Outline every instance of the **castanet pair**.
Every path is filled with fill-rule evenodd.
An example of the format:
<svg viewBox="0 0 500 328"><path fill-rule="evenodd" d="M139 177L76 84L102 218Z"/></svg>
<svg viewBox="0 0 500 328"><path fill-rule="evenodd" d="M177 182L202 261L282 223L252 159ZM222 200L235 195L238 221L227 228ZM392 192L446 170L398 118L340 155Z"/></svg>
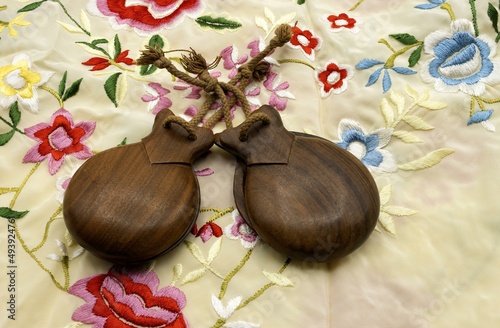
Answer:
<svg viewBox="0 0 500 328"><path fill-rule="evenodd" d="M157 115L151 134L138 143L117 147L99 153L88 160L77 170L66 191L63 206L63 213L68 230L78 243L96 256L115 263L130 264L150 261L172 249L184 239L195 223L200 208L200 190L192 165L194 160L211 148L214 143L238 157L233 187L236 206L244 219L258 234L265 243L289 257L323 262L342 257L352 252L366 240L376 225L380 207L377 187L370 173L356 157L328 140L307 134L288 131L283 125L279 113L271 106L264 106L254 112L239 126L227 129L215 136L209 128L197 127L187 128L167 119L175 115L167 108Z"/></svg>

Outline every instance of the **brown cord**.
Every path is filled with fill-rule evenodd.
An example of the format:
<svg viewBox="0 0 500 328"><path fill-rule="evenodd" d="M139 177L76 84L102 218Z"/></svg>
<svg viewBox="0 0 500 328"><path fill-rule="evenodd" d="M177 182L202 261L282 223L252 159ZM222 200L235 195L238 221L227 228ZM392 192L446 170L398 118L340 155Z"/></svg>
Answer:
<svg viewBox="0 0 500 328"><path fill-rule="evenodd" d="M187 121L180 117L173 115L171 115L166 118L163 123L163 127L167 129L169 129L170 128L172 123L175 123L179 125L185 129L188 134L188 139L192 141L196 140L197 138L196 132L194 127Z"/></svg>
<svg viewBox="0 0 500 328"><path fill-rule="evenodd" d="M243 142L247 141L248 137L248 132L250 128L253 124L257 122L261 122L265 125L269 125L270 123L270 119L268 115L264 113L254 113L248 117L240 126L240 133L239 140Z"/></svg>

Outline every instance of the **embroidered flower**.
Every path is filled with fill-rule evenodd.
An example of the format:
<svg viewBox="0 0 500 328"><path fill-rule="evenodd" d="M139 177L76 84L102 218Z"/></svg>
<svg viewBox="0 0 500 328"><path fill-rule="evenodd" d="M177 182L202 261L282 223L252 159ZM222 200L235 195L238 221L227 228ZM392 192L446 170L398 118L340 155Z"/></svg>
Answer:
<svg viewBox="0 0 500 328"><path fill-rule="evenodd" d="M181 91L185 94L182 96L187 99L199 99L201 98L201 94L202 88L188 83L180 79L177 80L178 84L173 87L174 90ZM223 74L220 72L211 72L210 75L211 77L216 78L220 77Z"/></svg>
<svg viewBox="0 0 500 328"><path fill-rule="evenodd" d="M196 237L200 237L204 243L206 242L213 236L217 238L223 235L223 232L221 227L212 221L208 222L207 222L198 230L196 222L191 232Z"/></svg>
<svg viewBox="0 0 500 328"><path fill-rule="evenodd" d="M255 57L267 47L266 43L262 37L259 37L259 39L253 41L248 44L247 49L250 49L250 55L251 57ZM270 55L265 57L263 61L267 62L272 65L279 66L280 66L279 62L275 59L270 56L274 51L275 50L271 51Z"/></svg>
<svg viewBox="0 0 500 328"><path fill-rule="evenodd" d="M367 58L362 60L356 65L356 69L362 70L370 68L379 65L384 65L371 74L366 85L364 86L368 87L376 83L381 75L382 71L384 72L382 83L383 92L385 93L392 87L392 83L390 75L388 70L391 70L399 74L408 75L412 75L418 73L411 69L404 67L396 67L394 66L390 67L386 67L384 62L378 60L372 59Z"/></svg>
<svg viewBox="0 0 500 328"><path fill-rule="evenodd" d="M291 39L288 45L296 49L301 49L306 57L311 60L314 60L315 56L315 51L319 50L322 44L322 40L318 36L314 36L313 30L303 29L299 28L301 27L296 26L292 26L291 30L293 34Z"/></svg>
<svg viewBox="0 0 500 328"><path fill-rule="evenodd" d="M94 328L158 327L185 328L189 327L181 311L186 306L186 298L183 292L174 286L169 286L159 289L159 279L154 271L129 271L125 269L111 268L107 274L100 274L79 280L69 289L70 293L83 299L86 303L78 308L73 314L72 319L88 324L92 324Z"/></svg>
<svg viewBox="0 0 500 328"><path fill-rule="evenodd" d="M147 110L155 115L162 110L168 108L172 107L172 102L169 98L164 96L170 93L170 90L165 88L159 83L154 82L150 82L149 84L144 86L145 90L147 94L141 97L142 101L148 102Z"/></svg>
<svg viewBox="0 0 500 328"><path fill-rule="evenodd" d="M496 43L487 36L483 35L478 37L474 36L473 24L464 18L451 22L451 33L444 31L437 31L430 34L424 39L424 48L425 52L434 56L433 58L422 65L421 74L423 82L433 83L436 90L443 92L454 92L461 91L470 95L479 96L485 92L486 84L492 85L500 83L500 61L493 60L496 53Z"/></svg>
<svg viewBox="0 0 500 328"><path fill-rule="evenodd" d="M325 16L325 20L330 23L330 25L331 31L335 32L339 32L344 30L348 30L354 33L358 33L359 29L358 25L360 21L349 16L345 13L342 13L338 15L331 15Z"/></svg>
<svg viewBox="0 0 500 328"><path fill-rule="evenodd" d="M414 8L427 10L432 9L439 7L447 1L448 0L428 0L429 3L417 5L416 7Z"/></svg>
<svg viewBox="0 0 500 328"><path fill-rule="evenodd" d="M89 70L92 71L96 71L103 70L110 66L112 64L123 63L127 65L133 65L135 61L131 58L127 57L129 53L129 50L126 50L122 52L113 60L107 58L99 57L93 57L88 60L89 61L82 62L83 65L90 66L94 66Z"/></svg>
<svg viewBox="0 0 500 328"><path fill-rule="evenodd" d="M41 123L25 129L26 135L39 143L31 148L24 157L23 163L33 163L40 162L48 158L49 162L49 172L53 175L59 170L64 161L65 156L70 155L82 160L87 159L93 155L89 147L82 143L85 140L93 133L96 123L88 121L83 121L77 124L74 124L72 116L66 109L61 108L52 115L50 124L45 123Z"/></svg>
<svg viewBox="0 0 500 328"><path fill-rule="evenodd" d="M331 61L326 64L326 68L320 70L316 72L316 78L319 83L321 87L321 94L324 98L328 96L332 93L337 94L343 93L347 88L348 84L347 82L354 76L354 71L351 65L339 65L334 62L335 61Z"/></svg>
<svg viewBox="0 0 500 328"><path fill-rule="evenodd" d="M18 101L20 105L34 113L38 112L39 105L39 101L37 89L44 84L51 78L53 74L52 72L40 71L36 72L31 69L31 62L28 56L24 54L21 54L14 57L11 65L1 66L0 69L0 107L7 108L11 106L14 102Z"/></svg>
<svg viewBox="0 0 500 328"><path fill-rule="evenodd" d="M54 254L48 254L47 258L54 261L61 262L72 260L84 253L84 248L78 245L76 249L71 256L70 254L69 256L68 249L65 243L57 239L56 238L55 242L59 249L62 255Z"/></svg>
<svg viewBox="0 0 500 328"><path fill-rule="evenodd" d="M277 110L281 111L285 109L288 101L288 99L295 99L295 96L287 90L290 86L288 82L281 83L281 77L276 73L270 72L267 78L263 83L267 90L271 92L271 96L269 101L269 105L276 108Z"/></svg>
<svg viewBox="0 0 500 328"><path fill-rule="evenodd" d="M341 147L349 151L359 159L374 173L389 173L396 172L398 169L392 154L386 150L380 149L387 145L390 140L392 133L392 129L379 129L369 134L367 134L359 123L353 120L347 119L342 119L339 124L338 135L341 141L337 144Z"/></svg>
<svg viewBox="0 0 500 328"><path fill-rule="evenodd" d="M31 23L27 21L23 20L23 19L26 14L27 13L22 13L11 21L9 22L4 22L0 21L0 32L1 34L6 27L7 27L9 32L10 37L16 37L18 36L18 32L14 29L14 25L20 26L21 27L30 25Z"/></svg>
<svg viewBox="0 0 500 328"><path fill-rule="evenodd" d="M192 18L196 18L204 10L204 6L201 0L171 0L167 1L163 0L90 0L87 8L93 15L108 17L111 26L116 29L129 28L133 28L137 34L144 36L160 30L164 28L173 28L179 25L183 21L185 16Z"/></svg>
<svg viewBox="0 0 500 328"><path fill-rule="evenodd" d="M493 124L489 121L494 111L490 109L486 109L484 110L477 111L473 114L472 114L467 124L468 125L474 124L481 123L485 129L491 132L495 132L495 128Z"/></svg>
<svg viewBox="0 0 500 328"><path fill-rule="evenodd" d="M228 238L233 240L237 240L239 239L243 247L247 249L250 249L255 247L259 240L259 238L255 231L251 227L246 224L241 216L237 210L232 211L233 224L226 226L224 230L225 233Z"/></svg>
<svg viewBox="0 0 500 328"><path fill-rule="evenodd" d="M248 55L244 55L239 58L239 52L236 46L229 46L222 50L220 55L223 61L223 67L228 70L231 70L231 72L228 76L231 80L237 73L237 69L248 60Z"/></svg>

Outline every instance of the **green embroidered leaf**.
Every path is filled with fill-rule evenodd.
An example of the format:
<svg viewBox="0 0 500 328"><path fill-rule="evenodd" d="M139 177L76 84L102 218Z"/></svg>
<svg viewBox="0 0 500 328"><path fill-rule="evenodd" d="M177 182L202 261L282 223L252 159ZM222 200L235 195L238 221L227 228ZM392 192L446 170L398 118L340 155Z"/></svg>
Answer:
<svg viewBox="0 0 500 328"><path fill-rule="evenodd" d="M25 211L19 212L7 207L0 207L0 217L6 218L9 219L18 219L24 217L27 213L28 215L29 211Z"/></svg>
<svg viewBox="0 0 500 328"><path fill-rule="evenodd" d="M97 39L92 41L91 44L95 46L99 45L100 44L104 44L108 43L108 40L103 38L99 39Z"/></svg>
<svg viewBox="0 0 500 328"><path fill-rule="evenodd" d="M383 209L383 211L391 215L400 216L409 216L418 213L417 211L403 207L399 206L384 206Z"/></svg>
<svg viewBox="0 0 500 328"><path fill-rule="evenodd" d="M442 148L432 152L419 159L397 166L402 170L407 171L415 171L424 169L432 167L440 163L442 159L451 154L455 151L452 149L446 148Z"/></svg>
<svg viewBox="0 0 500 328"><path fill-rule="evenodd" d="M2 146L6 144L11 140L15 133L15 130L12 130L8 132L3 134L0 134L0 146Z"/></svg>
<svg viewBox="0 0 500 328"><path fill-rule="evenodd" d="M380 212L378 220L383 228L388 232L394 235L396 234L395 225L393 218L388 214L384 212Z"/></svg>
<svg viewBox="0 0 500 328"><path fill-rule="evenodd" d="M420 60L422 51L424 46L422 45L420 45L417 49L412 52L410 56L408 61L409 63L409 67L414 67L418 62Z"/></svg>
<svg viewBox="0 0 500 328"><path fill-rule="evenodd" d="M14 126L16 127L20 121L21 117L21 112L18 107L18 102L16 101L10 106L9 111L9 116Z"/></svg>
<svg viewBox="0 0 500 328"><path fill-rule="evenodd" d="M118 80L122 73L120 72L119 72L112 75L105 81L104 86L105 91L108 97L113 103L117 108L118 106L117 96Z"/></svg>
<svg viewBox="0 0 500 328"><path fill-rule="evenodd" d="M58 93L60 97L62 97L65 91L67 79L67 71L65 71L61 80L58 87Z"/></svg>
<svg viewBox="0 0 500 328"><path fill-rule="evenodd" d="M264 271L263 270L263 274L272 282L281 287L294 287L293 283L289 278L282 274L278 273L271 273Z"/></svg>
<svg viewBox="0 0 500 328"><path fill-rule="evenodd" d="M388 35L391 37L406 45L412 45L419 42L413 35L406 33L402 33L400 34L394 34Z"/></svg>
<svg viewBox="0 0 500 328"><path fill-rule="evenodd" d="M297 0L297 4L301 5L305 3L306 0Z"/></svg>
<svg viewBox="0 0 500 328"><path fill-rule="evenodd" d="M157 69L157 67L153 65L142 65L140 69L140 75L147 76L145 75L150 75L156 71Z"/></svg>
<svg viewBox="0 0 500 328"><path fill-rule="evenodd" d="M487 13L490 20L495 31L495 32L499 33L498 22L499 18L499 14L496 8L490 3L488 3L488 8Z"/></svg>
<svg viewBox="0 0 500 328"><path fill-rule="evenodd" d="M238 28L242 26L242 24L238 22L226 19L227 18L221 17L212 17L208 15L204 15L206 16L201 16L195 20L201 27L208 27L212 28L216 30L220 30L229 29L233 30Z"/></svg>
<svg viewBox="0 0 500 328"><path fill-rule="evenodd" d="M111 58L111 57L107 51L100 47L95 44L92 44L97 40L94 40L93 43L85 42L75 42L78 44L82 44L92 49L100 52L104 54L106 57ZM103 43L107 43L107 39L106 42L101 42L97 44Z"/></svg>
<svg viewBox="0 0 500 328"><path fill-rule="evenodd" d="M17 13L33 11L34 10L41 6L43 3L47 1L48 0L43 0L41 1L35 2L25 6L17 11L19 12Z"/></svg>
<svg viewBox="0 0 500 328"><path fill-rule="evenodd" d="M154 34L150 39L148 43L149 46L154 47L162 48L164 47L165 43L162 37L157 34Z"/></svg>
<svg viewBox="0 0 500 328"><path fill-rule="evenodd" d="M407 115L402 118L403 122L404 121L415 129L418 130L431 130L435 128L431 125L425 122L424 120L417 116L409 115Z"/></svg>
<svg viewBox="0 0 500 328"><path fill-rule="evenodd" d="M386 123L386 127L390 127L394 122L394 112L387 99L385 98L383 98L380 105L380 109Z"/></svg>
<svg viewBox="0 0 500 328"><path fill-rule="evenodd" d="M62 100L65 101L70 98L74 96L78 93L80 87L81 81L82 83L83 78L81 78L76 81L72 83L72 84L66 91L62 97Z"/></svg>
<svg viewBox="0 0 500 328"><path fill-rule="evenodd" d="M392 135L398 138L402 141L406 143L419 143L423 141L415 135L409 132L403 131L394 131Z"/></svg>
<svg viewBox="0 0 500 328"><path fill-rule="evenodd" d="M114 38L114 59L116 59L122 51L121 48L121 44L119 40L117 33Z"/></svg>
<svg viewBox="0 0 500 328"><path fill-rule="evenodd" d="M127 144L127 137L126 137L116 146L122 146Z"/></svg>

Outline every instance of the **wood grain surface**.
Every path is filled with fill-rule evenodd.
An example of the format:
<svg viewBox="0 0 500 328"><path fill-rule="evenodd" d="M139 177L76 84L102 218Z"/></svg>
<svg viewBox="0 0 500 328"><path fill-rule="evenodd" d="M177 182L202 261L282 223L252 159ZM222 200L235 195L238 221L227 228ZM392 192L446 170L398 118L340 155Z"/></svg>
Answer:
<svg viewBox="0 0 500 328"><path fill-rule="evenodd" d="M63 206L63 213L68 230L78 243L96 256L115 263L132 264L152 260L173 248L189 233L199 213L200 199L199 186L191 164L196 157L207 151L213 145L214 139L212 130L204 128L196 128L197 139L193 142L187 138L187 133L181 126L173 124L167 130L162 124L166 117L174 114L169 110L163 110L156 117L152 133L140 142L110 149L97 154L85 162L74 175L66 191Z"/></svg>
<svg viewBox="0 0 500 328"><path fill-rule="evenodd" d="M235 173L234 188L235 201L242 216L267 244L290 257L304 260L324 262L345 256L355 250L369 237L377 222L380 206L378 191L371 174L359 160L347 151L325 139L305 134L288 132L283 126L278 112L270 106L264 106L255 112L266 113L271 119L271 125L255 124L252 129L247 141L239 141L239 126L223 132L216 136L217 145L240 157ZM254 159L261 157L253 154L264 150L269 152L272 147L261 147L265 139L261 137L266 135L267 140L293 140L289 142L278 142L276 154L289 153L286 163L279 161L272 163L265 159L260 162ZM273 158L273 155L267 154L265 158Z"/></svg>

